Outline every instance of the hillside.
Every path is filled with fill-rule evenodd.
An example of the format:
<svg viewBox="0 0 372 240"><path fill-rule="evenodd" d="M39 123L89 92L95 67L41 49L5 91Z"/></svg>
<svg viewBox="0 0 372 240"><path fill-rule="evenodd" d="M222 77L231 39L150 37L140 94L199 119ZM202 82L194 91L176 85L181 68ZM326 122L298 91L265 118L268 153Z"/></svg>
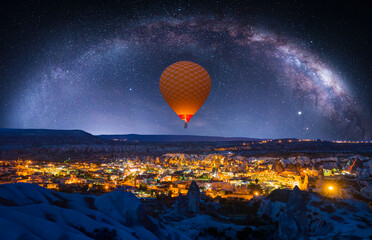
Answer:
<svg viewBox="0 0 372 240"><path fill-rule="evenodd" d="M0 239L47 239L51 240L66 239L150 239L188 239L182 237L173 229L148 216L144 211L141 203L132 193L116 191L99 196L95 196L78 194L70 194L54 192L32 184L2 184L0 188Z"/></svg>
<svg viewBox="0 0 372 240"><path fill-rule="evenodd" d="M370 229L371 225L372 211L367 204L352 200L331 199L315 193L302 191L297 187L293 190L276 190L266 197L255 197L249 201L225 200L218 203L202 196L194 196L201 193L195 183L194 195L180 196L173 200L166 207L165 202L156 200L142 202L129 192L116 191L104 194L100 196L55 192L35 185L18 183L0 185L0 239L14 240L23 239L46 239L50 240L69 239L104 239L109 240L118 239L170 239L178 240L195 239L368 239L372 237ZM201 197L200 206L196 208L197 213L190 212L191 205L182 203L197 199Z"/></svg>
<svg viewBox="0 0 372 240"><path fill-rule="evenodd" d="M256 141L261 139L248 138L240 137L229 137L207 136L185 135L145 135L131 134L126 135L98 135L102 138L118 141L135 142L140 142L144 143L149 142L159 142L157 143L166 142L221 142L244 141Z"/></svg>
<svg viewBox="0 0 372 240"><path fill-rule="evenodd" d="M38 129L16 129L0 128L0 147L13 146L37 146L48 145L71 144L88 144L101 143L106 141L98 137L92 135L84 131L80 130L60 130Z"/></svg>
<svg viewBox="0 0 372 240"><path fill-rule="evenodd" d="M56 130L34 129L6 129L2 128L0 131L0 158L6 160L19 159L48 160L52 159L57 160L62 160L71 159L76 160L87 159L116 158L145 155L153 155L159 156L168 153L203 154L211 154L215 153L222 154L237 154L255 156L286 156L292 154L324 155L325 154L357 154L370 155L372 152L372 143L338 143L318 140L316 141L301 141L293 139L279 139L266 141L248 138L199 136L187 135L138 135L134 134L126 135L107 135L95 136L81 130Z"/></svg>

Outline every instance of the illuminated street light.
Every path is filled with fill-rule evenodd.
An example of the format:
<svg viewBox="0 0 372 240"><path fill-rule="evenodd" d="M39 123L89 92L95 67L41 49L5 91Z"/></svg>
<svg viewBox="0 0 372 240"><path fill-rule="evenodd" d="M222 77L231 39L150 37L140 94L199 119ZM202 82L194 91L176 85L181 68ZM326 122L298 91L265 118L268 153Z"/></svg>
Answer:
<svg viewBox="0 0 372 240"><path fill-rule="evenodd" d="M331 184L329 187L328 185L328 190L333 191L334 189L334 188Z"/></svg>
<svg viewBox="0 0 372 240"><path fill-rule="evenodd" d="M256 191L255 193L254 191L254 195L257 196L259 195L259 192Z"/></svg>

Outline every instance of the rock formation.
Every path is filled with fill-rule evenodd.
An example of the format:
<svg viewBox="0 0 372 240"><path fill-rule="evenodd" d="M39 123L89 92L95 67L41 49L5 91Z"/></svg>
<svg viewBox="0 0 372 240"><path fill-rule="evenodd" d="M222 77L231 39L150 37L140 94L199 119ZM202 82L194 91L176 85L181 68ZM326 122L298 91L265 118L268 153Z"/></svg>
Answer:
<svg viewBox="0 0 372 240"><path fill-rule="evenodd" d="M175 210L177 214L182 215L186 214L187 212L187 202L185 197L180 193L177 198L175 204Z"/></svg>
<svg viewBox="0 0 372 240"><path fill-rule="evenodd" d="M200 190L198 186L195 181L192 181L192 182L188 191L187 196L187 202L188 210L191 212L195 213L199 212L200 208Z"/></svg>
<svg viewBox="0 0 372 240"><path fill-rule="evenodd" d="M278 160L276 161L275 161L272 167L273 170L279 173L283 172L285 169L282 163Z"/></svg>
<svg viewBox="0 0 372 240"><path fill-rule="evenodd" d="M279 224L279 239L308 239L308 226L306 214L307 210L306 211L306 206L305 197L296 185L295 187L289 196L284 214L280 217Z"/></svg>

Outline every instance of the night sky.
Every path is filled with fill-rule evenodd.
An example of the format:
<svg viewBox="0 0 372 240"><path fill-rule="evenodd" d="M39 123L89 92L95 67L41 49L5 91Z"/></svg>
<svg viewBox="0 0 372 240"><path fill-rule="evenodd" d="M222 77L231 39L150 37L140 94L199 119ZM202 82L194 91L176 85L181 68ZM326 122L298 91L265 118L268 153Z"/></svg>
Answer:
<svg viewBox="0 0 372 240"><path fill-rule="evenodd" d="M367 3L351 1L296 1L290 2L258 1L242 3L236 1L208 2L111 1L31 1L0 1L0 127L17 128L80 129L96 134L126 134L130 133L147 134L182 134L268 138L280 138L289 137L319 139L371 139L372 110L371 23ZM166 103L159 90L159 78L166 67L177 61L191 61L199 64L207 70L212 80L212 88L208 98L202 107L191 120L188 129L183 129L183 123Z"/></svg>

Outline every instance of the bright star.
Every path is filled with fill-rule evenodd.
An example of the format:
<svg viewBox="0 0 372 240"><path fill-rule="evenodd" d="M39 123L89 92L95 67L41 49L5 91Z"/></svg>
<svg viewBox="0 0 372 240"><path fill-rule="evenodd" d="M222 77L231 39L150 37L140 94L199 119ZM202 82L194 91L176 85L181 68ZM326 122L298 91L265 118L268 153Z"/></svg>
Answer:
<svg viewBox="0 0 372 240"><path fill-rule="evenodd" d="M298 115L302 115L302 112L300 111L299 110Z"/></svg>

